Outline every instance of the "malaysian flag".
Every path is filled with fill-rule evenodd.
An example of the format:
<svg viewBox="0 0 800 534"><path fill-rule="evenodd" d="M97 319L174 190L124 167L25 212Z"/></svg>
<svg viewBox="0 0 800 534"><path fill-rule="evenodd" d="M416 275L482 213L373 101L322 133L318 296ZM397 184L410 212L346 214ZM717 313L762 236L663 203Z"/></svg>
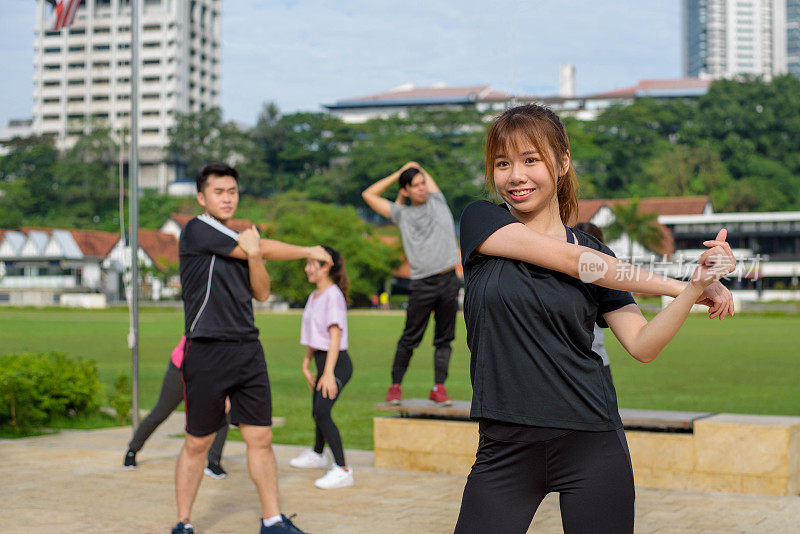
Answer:
<svg viewBox="0 0 800 534"><path fill-rule="evenodd" d="M71 26L74 21L76 13L81 4L81 0L58 0L55 6L53 17L53 29L56 30Z"/></svg>

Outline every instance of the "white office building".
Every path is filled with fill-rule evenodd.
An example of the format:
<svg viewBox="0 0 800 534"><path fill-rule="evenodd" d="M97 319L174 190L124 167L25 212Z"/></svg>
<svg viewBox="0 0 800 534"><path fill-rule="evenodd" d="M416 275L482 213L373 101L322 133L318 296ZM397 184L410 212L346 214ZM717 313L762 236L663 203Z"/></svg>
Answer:
<svg viewBox="0 0 800 534"><path fill-rule="evenodd" d="M68 148L79 135L90 130L93 124L102 124L116 131L124 131L130 127L131 93L131 24L130 0L83 0L72 26L61 30L51 30L50 9L45 0L37 0L38 10L34 33L33 133L55 135L59 147ZM174 113L194 112L218 106L220 81L220 34L221 0L140 0L141 9L139 86L140 98L139 112L140 182L142 188L156 188L163 193L180 172L165 150L169 142L168 130L174 123Z"/></svg>
<svg viewBox="0 0 800 534"><path fill-rule="evenodd" d="M683 0L683 72L686 77L725 78L744 74L770 76L788 72L787 53L787 4L793 4L792 0Z"/></svg>

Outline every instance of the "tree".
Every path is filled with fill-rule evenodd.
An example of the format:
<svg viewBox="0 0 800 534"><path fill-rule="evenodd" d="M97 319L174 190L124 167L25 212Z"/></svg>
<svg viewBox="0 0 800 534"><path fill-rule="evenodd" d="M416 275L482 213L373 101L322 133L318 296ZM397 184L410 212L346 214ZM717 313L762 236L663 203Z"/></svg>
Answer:
<svg viewBox="0 0 800 534"><path fill-rule="evenodd" d="M373 182L393 172L410 160L417 161L427 169L443 191L453 212L458 213L470 202L480 195L483 181L483 140L485 129L482 116L475 109L408 112L408 117L395 116L384 119L374 119L354 128L355 134L337 163L326 172L311 179L308 190L313 198L320 199L320 191L331 193L325 200L361 206L361 192Z"/></svg>
<svg viewBox="0 0 800 534"><path fill-rule="evenodd" d="M572 164L578 176L581 197L597 198L599 194L599 185L605 182L608 165L605 157L607 153L597 145L597 133L588 127L585 122L569 117L564 117L563 121L568 133L569 139Z"/></svg>
<svg viewBox="0 0 800 534"><path fill-rule="evenodd" d="M800 85L800 80L789 75L775 77L769 81L753 77L742 80L719 80L712 83L708 92L699 99L696 118L682 130L682 136L686 143L697 145L704 142L719 153L734 180L727 189L727 201L722 210L768 210L797 208L800 188Z"/></svg>
<svg viewBox="0 0 800 534"><path fill-rule="evenodd" d="M630 196L637 193L642 194L647 185L642 174L642 167L647 160L668 150L672 144L678 141L681 128L692 116L696 104L689 101L679 100L661 101L650 98L642 98L629 105L621 105L613 106L605 111L593 122L586 125L587 131L593 134L595 143L602 150L596 154L600 161L594 162L592 166L605 170L597 178L597 188L601 196Z"/></svg>
<svg viewBox="0 0 800 534"><path fill-rule="evenodd" d="M274 229L264 236L296 244L309 245L324 244L339 250L343 255L350 280L350 297L353 305L366 305L374 292L391 274L392 270L401 264L399 251L381 242L374 228L360 219L354 207L342 207L305 200L300 195L279 197L271 201L270 218L274 223ZM304 303L313 288L307 280L301 262L271 262L267 267L272 278L274 291L290 302Z"/></svg>
<svg viewBox="0 0 800 534"><path fill-rule="evenodd" d="M648 196L674 196L709 195L712 199L713 205L720 209L729 204L728 194L733 179L717 152L705 144L697 146L678 144L667 151L653 157L644 164L643 173L650 185L645 192Z"/></svg>
<svg viewBox="0 0 800 534"><path fill-rule="evenodd" d="M90 133L82 136L76 141L75 145L64 154L53 167L53 179L52 188L56 192L60 206L68 206L69 210L65 222L76 228L85 228L94 226L101 222L110 223L116 215L119 195L118 146L113 140L107 128L96 128Z"/></svg>
<svg viewBox="0 0 800 534"><path fill-rule="evenodd" d="M657 213L644 213L639 210L639 198L634 198L626 202L615 203L611 208L615 218L611 225L605 231L605 235L608 241L612 241L624 235L628 236L629 244L628 257L629 261L633 261L633 243L637 242L658 253L662 253L662 233L657 224Z"/></svg>
<svg viewBox="0 0 800 534"><path fill-rule="evenodd" d="M52 138L34 136L25 138L17 138L8 143L9 153L0 158L0 226L7 228L24 225L31 217L43 217L58 204L58 196L53 187L53 168L58 159L58 153Z"/></svg>
<svg viewBox="0 0 800 534"><path fill-rule="evenodd" d="M175 161L184 167L187 176L194 178L207 163L214 161L223 162L233 166L255 160L255 146L250 136L238 128L233 121L224 122L220 108L214 108L197 112L176 115L176 124L169 131L170 142L168 149Z"/></svg>

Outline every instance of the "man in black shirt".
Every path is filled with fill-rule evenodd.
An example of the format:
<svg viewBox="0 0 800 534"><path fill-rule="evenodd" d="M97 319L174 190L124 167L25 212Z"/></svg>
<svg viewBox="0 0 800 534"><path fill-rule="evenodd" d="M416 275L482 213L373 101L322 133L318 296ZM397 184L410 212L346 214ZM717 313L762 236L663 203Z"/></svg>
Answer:
<svg viewBox="0 0 800 534"><path fill-rule="evenodd" d="M238 234L227 226L238 205L238 172L225 164L210 164L203 169L197 179L197 199L206 212L187 223L180 237L180 271L184 304L186 344L182 372L186 410L186 434L176 467L176 492L179 522L173 529L173 534L194 533L189 517L202 478L204 459L218 429L225 425L226 398L230 400L231 423L239 426L247 447L248 469L259 493L263 514L260 534L299 532L278 507L276 462L271 446L271 397L265 357L254 322L252 298L264 302L270 294L270 280L262 260L286 260L306 258L330 261L330 256L320 247L301 247L259 238L256 228L252 227Z"/></svg>

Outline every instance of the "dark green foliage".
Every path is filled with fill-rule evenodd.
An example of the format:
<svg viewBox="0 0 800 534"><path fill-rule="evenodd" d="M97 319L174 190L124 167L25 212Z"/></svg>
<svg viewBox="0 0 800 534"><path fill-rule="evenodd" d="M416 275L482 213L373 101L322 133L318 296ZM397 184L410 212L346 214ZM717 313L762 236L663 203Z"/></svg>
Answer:
<svg viewBox="0 0 800 534"><path fill-rule="evenodd" d="M130 418L132 403L132 386L130 376L126 373L120 373L115 381L113 385L113 391L110 397L110 403L116 414L117 418L120 422L127 422Z"/></svg>
<svg viewBox="0 0 800 534"><path fill-rule="evenodd" d="M108 128L95 128L92 132L79 138L73 147L59 155L51 138L34 137L14 140L10 143L10 153L0 159L0 227L13 228L25 225L112 230L119 228L118 209L119 187L119 149Z"/></svg>
<svg viewBox="0 0 800 534"><path fill-rule="evenodd" d="M227 163L233 167L252 160L254 156L254 145L248 133L241 130L233 121L225 122L219 108L184 114L177 114L176 123L169 131L170 141L168 149L177 163L182 165L187 178L193 179L206 164L213 161Z"/></svg>
<svg viewBox="0 0 800 534"><path fill-rule="evenodd" d="M188 198L179 198L160 195L152 190L146 190L141 195L139 201L139 220L141 228L157 229L166 221L169 216L175 213L182 213L197 214L202 213L202 208L196 201L194 197ZM127 221L129 214L126 212L125 216Z"/></svg>
<svg viewBox="0 0 800 534"><path fill-rule="evenodd" d="M716 211L800 209L800 78L780 76L768 81L756 79L714 81L707 94L695 99L664 99L642 98L629 105L612 106L591 123L564 118L571 142L573 163L578 172L583 198L690 195L710 195ZM245 128L224 119L219 109L177 116L177 124L171 131L170 151L190 179L207 162L221 159L239 168L244 205L246 196L265 198L279 193L300 192L306 199L365 208L360 193L364 188L413 159L425 167L441 187L456 218L467 204L482 194L484 131L489 118L473 109L408 112L407 116L371 120L361 124L346 124L329 114L304 112L281 114L275 103L264 104L253 128ZM0 158L0 229L27 225L115 230L119 227L117 201L117 149L107 129L95 128L61 156L50 139L36 137L11 141L8 154ZM157 228L172 211L196 212L194 199L177 200L147 192L141 199L141 227ZM262 222L265 217L249 217Z"/></svg>
<svg viewBox="0 0 800 534"><path fill-rule="evenodd" d="M23 353L0 355L0 426L23 429L45 426L52 418L92 413L97 411L101 392L97 369L94 362L80 359L70 359L65 354L57 352Z"/></svg>
<svg viewBox="0 0 800 534"><path fill-rule="evenodd" d="M343 207L306 200L298 197L284 197L276 200L270 207L271 219L276 227L265 236L294 244L309 245L324 244L340 251L344 257L350 284L350 300L355 305L364 306L382 283L391 276L391 271L399 265L400 251L381 242L374 228L359 218L355 208ZM288 301L303 305L314 286L308 282L304 270L305 262L270 262L267 266L275 291Z"/></svg>
<svg viewBox="0 0 800 534"><path fill-rule="evenodd" d="M567 122L573 144L572 154L582 182L587 177L591 193L599 197L619 197L710 194L716 211L756 211L797 209L800 205L800 80L788 75L774 78L770 81L753 78L741 81L721 80L713 82L707 94L695 100L677 99L663 101L641 99L628 106L611 107L592 123Z"/></svg>
<svg viewBox="0 0 800 534"><path fill-rule="evenodd" d="M11 140L9 154L0 159L0 188L4 193L0 198L0 228L11 228L19 226L26 222L29 217L45 217L57 199L57 192L53 187L53 168L58 159L58 153L51 138L39 137Z"/></svg>
<svg viewBox="0 0 800 534"><path fill-rule="evenodd" d="M79 138L75 145L58 160L52 169L53 179L52 188L57 198L57 204L52 210L63 210L64 206L69 206L68 212L75 222L69 227L78 228L83 227L88 222L100 223L101 222L112 223L119 200L118 144L114 143L108 129L98 129Z"/></svg>
<svg viewBox="0 0 800 534"><path fill-rule="evenodd" d="M596 121L585 125L586 130L593 135L593 140L599 151L594 152L595 161L588 160L592 155L573 150L577 169L586 166L593 170L600 196L611 197L621 197L641 195L645 181L642 175L643 166L648 159L669 149L671 141L691 114L693 103L681 101L669 101L663 102L648 98L644 98L626 106L613 106L600 115Z"/></svg>
<svg viewBox="0 0 800 534"><path fill-rule="evenodd" d="M628 262L633 256L633 243L637 242L658 253L662 253L662 235L657 223L657 214L639 212L639 198L634 198L626 203L619 203L612 206L615 219L604 232L607 240L612 241L623 235L629 236L629 248L627 252Z"/></svg>

